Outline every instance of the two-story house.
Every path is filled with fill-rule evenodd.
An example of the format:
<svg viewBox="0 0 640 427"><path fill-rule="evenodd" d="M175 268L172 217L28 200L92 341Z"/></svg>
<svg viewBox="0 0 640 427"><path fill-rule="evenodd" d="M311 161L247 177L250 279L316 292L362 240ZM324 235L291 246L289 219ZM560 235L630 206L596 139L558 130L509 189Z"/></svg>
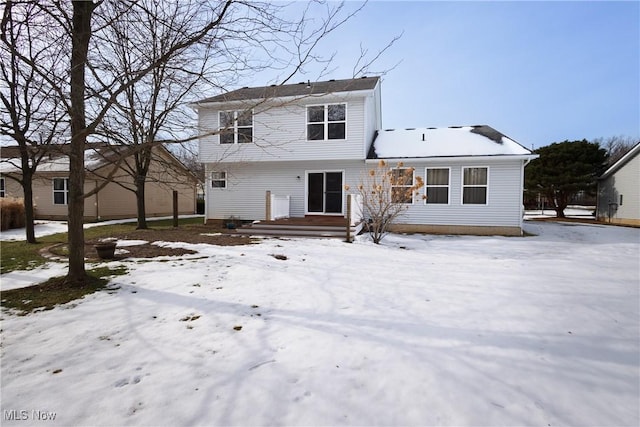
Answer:
<svg viewBox="0 0 640 427"><path fill-rule="evenodd" d="M272 220L276 210L283 216L296 218L324 216L343 217L347 212L348 187L355 188L362 181L363 175L381 159L386 159L392 167L399 162L414 169L414 178L419 175L425 183L424 196L402 201L409 207L396 225L395 230L456 233L521 235L524 166L536 155L488 126L433 129L381 130L381 82L379 77L359 78L240 89L197 102L200 132L199 158L205 165L208 179L205 194L206 220L223 220L232 217L244 220Z"/></svg>

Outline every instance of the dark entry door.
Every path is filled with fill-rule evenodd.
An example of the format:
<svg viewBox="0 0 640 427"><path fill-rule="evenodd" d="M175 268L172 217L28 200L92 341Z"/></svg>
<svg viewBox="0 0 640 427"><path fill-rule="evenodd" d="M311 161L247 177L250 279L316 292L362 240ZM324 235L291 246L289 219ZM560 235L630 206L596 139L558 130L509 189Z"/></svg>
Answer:
<svg viewBox="0 0 640 427"><path fill-rule="evenodd" d="M342 214L342 199L343 179L342 172L314 172L308 174L308 179L307 212L321 214Z"/></svg>

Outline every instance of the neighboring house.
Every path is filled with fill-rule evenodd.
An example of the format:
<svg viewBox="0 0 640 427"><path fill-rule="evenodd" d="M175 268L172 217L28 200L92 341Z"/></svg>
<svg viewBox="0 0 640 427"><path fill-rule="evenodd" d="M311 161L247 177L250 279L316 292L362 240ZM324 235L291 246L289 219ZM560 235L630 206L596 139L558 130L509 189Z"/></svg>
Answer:
<svg viewBox="0 0 640 427"><path fill-rule="evenodd" d="M112 161L126 150L132 150L129 146L114 146L99 144L91 144L85 152L85 194L103 185L96 194L86 197L84 207L84 217L86 221L126 218L135 218L137 214L136 194L126 188L134 188L132 177L124 169L132 167L133 157L128 157L116 167ZM194 214L196 207L196 192L198 180L188 169L163 146L159 145L153 148L153 156L145 187L145 201L147 217L172 215L173 209L173 190L178 190L178 209L180 214ZM33 183L33 199L36 219L66 219L68 215L69 166L68 157L64 153L68 145L49 146L47 153L37 168ZM22 187L11 175L19 177L21 172L16 166L21 164L16 146L0 147L0 184L3 190L0 196L5 197L23 197ZM111 182L106 181L113 171Z"/></svg>
<svg viewBox="0 0 640 427"><path fill-rule="evenodd" d="M400 161L407 167L415 167L414 177L420 175L427 185L422 191L428 198L417 197L407 201L408 209L395 226L395 230L459 233L521 235L524 166L536 156L522 146L487 126L438 129L381 130L381 83L378 77L364 78L241 89L200 101L193 105L198 111L201 136L199 158L204 163L209 181L206 186L206 219L222 220L232 217L245 220L273 219L279 216L292 217L343 216L347 214L347 193L345 185L355 188L368 170L381 159L388 159L392 168ZM286 212L274 215L274 203Z"/></svg>
<svg viewBox="0 0 640 427"><path fill-rule="evenodd" d="M640 142L604 172L598 179L597 214L597 219L614 223L634 225L640 225Z"/></svg>

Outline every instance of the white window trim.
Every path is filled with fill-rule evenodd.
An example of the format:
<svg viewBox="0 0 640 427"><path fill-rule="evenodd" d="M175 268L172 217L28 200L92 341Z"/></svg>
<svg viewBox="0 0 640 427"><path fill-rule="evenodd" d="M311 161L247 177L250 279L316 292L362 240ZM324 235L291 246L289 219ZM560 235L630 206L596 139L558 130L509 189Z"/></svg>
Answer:
<svg viewBox="0 0 640 427"><path fill-rule="evenodd" d="M414 186L415 184L415 168L402 166L404 167L395 167L391 168L392 172L394 170L409 169L413 169L412 176L412 181L410 185L391 185L391 196L393 199L393 188L395 187L410 188ZM414 192L412 190L411 195L411 202L409 203L397 203L392 201L392 203L396 204L409 205L413 205L415 202Z"/></svg>
<svg viewBox="0 0 640 427"><path fill-rule="evenodd" d="M2 184L0 187L0 198L2 198L6 197L6 181L4 177L0 177L0 181Z"/></svg>
<svg viewBox="0 0 640 427"><path fill-rule="evenodd" d="M340 170L329 169L329 170L320 169L318 170L305 170L305 189L304 187L305 195L305 215L331 216L340 215L344 214L347 192L344 188L346 181L346 172L344 169ZM308 205L309 189L308 185L309 179L309 174L313 173L341 173L342 175L342 205L340 213L324 213L312 212L308 211Z"/></svg>
<svg viewBox="0 0 640 427"><path fill-rule="evenodd" d="M228 175L227 171L211 171L210 174L210 188L214 190L222 190L227 188L228 186ZM224 182L224 186L220 187L213 186L213 181L215 181ZM215 174L221 174L219 173L224 174L224 178L222 179L214 179L213 176Z"/></svg>
<svg viewBox="0 0 640 427"><path fill-rule="evenodd" d="M243 113L245 111L237 110L222 110L218 111L218 130L220 131L233 129L234 141L232 144L223 144L221 141L221 134L218 135L218 143L222 145L228 145L239 144L239 138L238 129L252 128L252 137L250 143L254 142L254 111L252 108L251 113L251 126L239 126L238 119L239 113ZM221 113L233 113L233 127L226 128L221 125Z"/></svg>
<svg viewBox="0 0 640 427"><path fill-rule="evenodd" d="M69 177L53 177L52 180L52 200L54 206L64 206L68 205L69 191ZM62 179L65 184L65 188L62 190L55 190L55 180L60 180L58 179ZM64 196L64 203L60 204L55 202L55 194L62 192Z"/></svg>
<svg viewBox="0 0 640 427"><path fill-rule="evenodd" d="M348 112L349 108L347 102L332 102L334 103L316 104L310 104L305 106L305 137L308 142L321 141L344 141L347 139L348 131ZM328 105L345 105L345 119L338 121L328 121ZM342 123L343 121L345 125L344 138L340 139L328 139L328 127L329 123ZM309 134L308 127L311 123L316 125L321 123L324 125L324 139L319 139L315 140L309 139ZM309 107L318 107L320 106L324 107L324 118L323 122L309 122L309 118L308 111Z"/></svg>
<svg viewBox="0 0 640 427"><path fill-rule="evenodd" d="M461 170L461 181L460 204L463 206L485 206L489 205L489 196L490 174L490 170L489 166L464 166ZM487 170L487 181L486 185L464 185L464 175L465 169L472 169L474 168L483 168ZM486 187L486 199L484 204L476 204L464 203L464 191L465 187Z"/></svg>
<svg viewBox="0 0 640 427"><path fill-rule="evenodd" d="M425 167L425 172L424 179L425 185L424 194L425 198L424 203L425 205L434 206L447 206L451 205L451 167L439 167L436 166L432 167ZM440 188L447 187L448 189L448 196L446 204L440 203L428 203L427 192L427 188L428 186ZM448 169L448 180L449 184L445 185L433 184L435 185L429 185L428 180L428 175L427 171L430 169Z"/></svg>

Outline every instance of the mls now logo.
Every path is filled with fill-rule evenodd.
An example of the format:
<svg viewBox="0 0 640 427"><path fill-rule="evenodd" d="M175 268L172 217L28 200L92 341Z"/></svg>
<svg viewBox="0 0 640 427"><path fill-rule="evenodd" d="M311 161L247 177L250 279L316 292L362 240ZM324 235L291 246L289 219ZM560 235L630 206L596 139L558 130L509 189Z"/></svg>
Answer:
<svg viewBox="0 0 640 427"><path fill-rule="evenodd" d="M50 420L54 420L57 414L54 412L35 410L30 411L24 410L3 410L3 419L6 421L15 421L34 420L41 421Z"/></svg>

